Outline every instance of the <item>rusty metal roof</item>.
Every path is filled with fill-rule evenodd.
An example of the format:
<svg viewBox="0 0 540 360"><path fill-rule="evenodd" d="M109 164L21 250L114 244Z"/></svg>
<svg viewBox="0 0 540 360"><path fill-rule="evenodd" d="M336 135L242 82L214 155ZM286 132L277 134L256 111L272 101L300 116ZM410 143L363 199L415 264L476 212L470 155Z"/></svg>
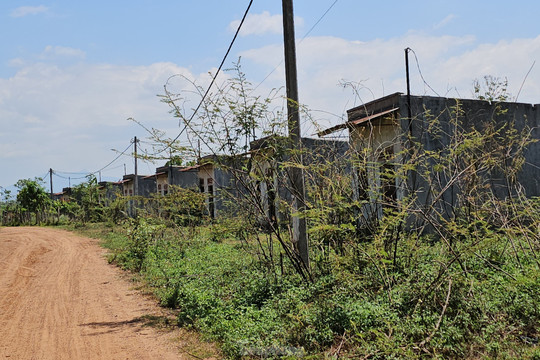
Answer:
<svg viewBox="0 0 540 360"><path fill-rule="evenodd" d="M358 119L334 126L317 133L318 136L321 137L334 132L338 130L343 129L349 127L349 128L377 119L381 117L392 113L399 110L399 106L391 109L370 115Z"/></svg>

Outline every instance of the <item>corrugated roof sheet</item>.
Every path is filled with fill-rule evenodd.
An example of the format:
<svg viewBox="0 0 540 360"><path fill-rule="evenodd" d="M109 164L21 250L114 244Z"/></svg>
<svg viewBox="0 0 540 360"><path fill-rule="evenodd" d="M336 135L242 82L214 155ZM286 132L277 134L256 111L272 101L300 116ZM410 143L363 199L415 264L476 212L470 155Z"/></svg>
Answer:
<svg viewBox="0 0 540 360"><path fill-rule="evenodd" d="M338 130L357 125L376 119L394 112L400 109L396 107L391 109L374 114L366 116L362 118L358 119L334 126L317 133L318 136L321 137L334 132Z"/></svg>

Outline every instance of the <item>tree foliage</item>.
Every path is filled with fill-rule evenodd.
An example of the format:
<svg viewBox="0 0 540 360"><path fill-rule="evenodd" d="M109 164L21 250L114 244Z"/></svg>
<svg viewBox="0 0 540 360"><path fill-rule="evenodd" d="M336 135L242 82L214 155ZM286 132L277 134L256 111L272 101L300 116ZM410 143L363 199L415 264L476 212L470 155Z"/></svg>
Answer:
<svg viewBox="0 0 540 360"><path fill-rule="evenodd" d="M17 202L20 206L22 212L27 211L33 214L36 219L36 223L40 222L41 213L45 211L51 203L50 195L49 195L41 184L43 180L40 178L35 178L34 180L26 179L19 180L15 185L18 189L17 197Z"/></svg>
<svg viewBox="0 0 540 360"><path fill-rule="evenodd" d="M508 82L507 78L503 78L495 77L491 75L485 75L482 80L475 79L473 83L473 94L476 99L488 101L489 103L498 102L502 102L511 100L511 96L508 92Z"/></svg>

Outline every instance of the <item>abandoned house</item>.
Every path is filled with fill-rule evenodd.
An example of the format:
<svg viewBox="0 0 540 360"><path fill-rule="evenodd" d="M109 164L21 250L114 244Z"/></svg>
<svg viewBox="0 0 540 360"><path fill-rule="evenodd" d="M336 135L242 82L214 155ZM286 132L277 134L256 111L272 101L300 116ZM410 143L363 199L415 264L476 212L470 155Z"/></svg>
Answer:
<svg viewBox="0 0 540 360"><path fill-rule="evenodd" d="M156 186L156 181L155 177L151 176L143 175L137 175L138 189L137 193L135 193L135 175L133 174L123 175L123 179L120 181L122 188L122 194L125 196L137 196L148 197L150 194L155 192Z"/></svg>
<svg viewBox="0 0 540 360"><path fill-rule="evenodd" d="M241 173L242 164L244 163L245 158L241 156L234 157L219 155L209 155L200 159L197 167L198 171L199 188L200 192L206 195L206 207L209 216L213 218L218 216L222 213L234 213L237 202L235 201L243 190L242 182L239 178Z"/></svg>
<svg viewBox="0 0 540 360"><path fill-rule="evenodd" d="M460 99L425 96L411 96L395 93L348 110L348 121L323 131L318 136L323 136L342 129L348 129L350 142L358 160L354 173L355 199L365 199L367 204L361 209L364 219L381 218L385 207L392 207L394 203L411 195L419 208L437 202L437 212L442 216L451 217L454 210L463 204L463 200L471 190L471 182L475 181L475 191L481 189L495 198L503 199L517 192L529 197L540 196L540 105L507 102L493 103L482 100ZM522 156L522 161L515 162L515 156ZM468 173L472 174L468 179L464 176Z"/></svg>
<svg viewBox="0 0 540 360"><path fill-rule="evenodd" d="M290 211L280 210L280 202L292 203L292 194L289 182L290 177L289 171L291 163L301 163L305 165L306 193L309 198L309 186L315 186L322 181L323 175L319 172L324 171L324 165L339 167L344 171L348 171L346 166L341 167L340 161L345 157L349 147L346 141L323 139L301 138L301 159L297 157L296 151L290 151L289 138L278 136L269 136L250 142L251 168L252 177L256 179L255 190L259 204L259 211L261 215L259 221L263 226L271 223L287 221Z"/></svg>
<svg viewBox="0 0 540 360"><path fill-rule="evenodd" d="M52 197L52 200L63 202L71 201L70 200L70 198L72 194L72 188L70 187L66 187L62 189L62 192L54 193Z"/></svg>
<svg viewBox="0 0 540 360"><path fill-rule="evenodd" d="M171 185L178 186L184 188L197 188L198 184L198 166L188 166L168 165L156 168L156 174L151 176L155 177L156 185L155 192L162 195L168 194Z"/></svg>
<svg viewBox="0 0 540 360"><path fill-rule="evenodd" d="M99 201L107 205L108 205L114 200L115 200L118 195L122 193L122 182L101 181L98 182L99 196Z"/></svg>

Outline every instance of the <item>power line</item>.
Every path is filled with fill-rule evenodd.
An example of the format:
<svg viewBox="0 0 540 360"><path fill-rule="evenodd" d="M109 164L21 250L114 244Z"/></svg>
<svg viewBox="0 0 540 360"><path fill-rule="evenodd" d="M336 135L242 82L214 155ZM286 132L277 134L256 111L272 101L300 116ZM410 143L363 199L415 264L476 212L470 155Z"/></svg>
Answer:
<svg viewBox="0 0 540 360"><path fill-rule="evenodd" d="M308 36L323 19L330 11L335 5L338 1L339 0L335 0L330 6L321 16L310 29L303 37L300 41L301 42Z"/></svg>
<svg viewBox="0 0 540 360"><path fill-rule="evenodd" d="M131 147L132 143L130 141L130 143L126 148L125 150L121 152L118 156L106 165L100 169L90 174L95 174L100 172L101 171L105 169L112 164L117 160L123 155L125 154L127 150Z"/></svg>
<svg viewBox="0 0 540 360"><path fill-rule="evenodd" d="M125 149L125 150L120 153L110 162L106 165L100 169L96 171L87 173L81 172L70 172L53 170L53 174L58 177L68 180L77 180L84 179L91 175L94 175L102 171L107 168L111 165L127 152L127 150L132 146L131 142ZM64 176L60 174L68 174L66 175L75 174L73 175L85 174L84 176L76 177Z"/></svg>
<svg viewBox="0 0 540 360"><path fill-rule="evenodd" d="M49 175L49 171L48 169L44 175L40 177L43 181L47 181L46 180L47 175Z"/></svg>
<svg viewBox="0 0 540 360"><path fill-rule="evenodd" d="M300 45L307 37L316 27L330 11L335 5L339 0L335 0L329 7L321 16L315 23L306 33L301 39L299 42ZM254 91L268 79L282 64L283 64L284 60L283 58L274 68L274 69L269 72L266 76L253 90Z"/></svg>
<svg viewBox="0 0 540 360"><path fill-rule="evenodd" d="M71 172L56 170L53 171L56 173L58 173L71 175L75 175L88 174L87 172Z"/></svg>
<svg viewBox="0 0 540 360"><path fill-rule="evenodd" d="M517 101L527 78L532 70L536 62L536 59L532 64L524 78L522 83L519 89L518 93L515 98L515 102L517 103Z"/></svg>
<svg viewBox="0 0 540 360"><path fill-rule="evenodd" d="M80 177L67 177L59 174L55 171L53 170L52 174L60 178L68 180L76 180L88 178L86 177L92 174L90 174Z"/></svg>
<svg viewBox="0 0 540 360"><path fill-rule="evenodd" d="M410 48L408 48L414 55L419 73L420 76L425 86L426 86L438 96L440 97L440 96L426 81L423 76L419 63L418 58L414 50Z"/></svg>
<svg viewBox="0 0 540 360"><path fill-rule="evenodd" d="M124 166L124 164L120 164L120 165L110 168L107 169L109 170L114 170L120 168Z"/></svg>
<svg viewBox="0 0 540 360"><path fill-rule="evenodd" d="M246 18L252 4L254 0L250 0L249 4L238 27L225 55L224 56L221 63L212 80L201 100L192 115L187 122L184 127L176 137L172 141L168 143L166 147L151 156L158 155L169 149L172 145L182 134L189 124L193 119L202 105L215 81L223 66L237 37Z"/></svg>

